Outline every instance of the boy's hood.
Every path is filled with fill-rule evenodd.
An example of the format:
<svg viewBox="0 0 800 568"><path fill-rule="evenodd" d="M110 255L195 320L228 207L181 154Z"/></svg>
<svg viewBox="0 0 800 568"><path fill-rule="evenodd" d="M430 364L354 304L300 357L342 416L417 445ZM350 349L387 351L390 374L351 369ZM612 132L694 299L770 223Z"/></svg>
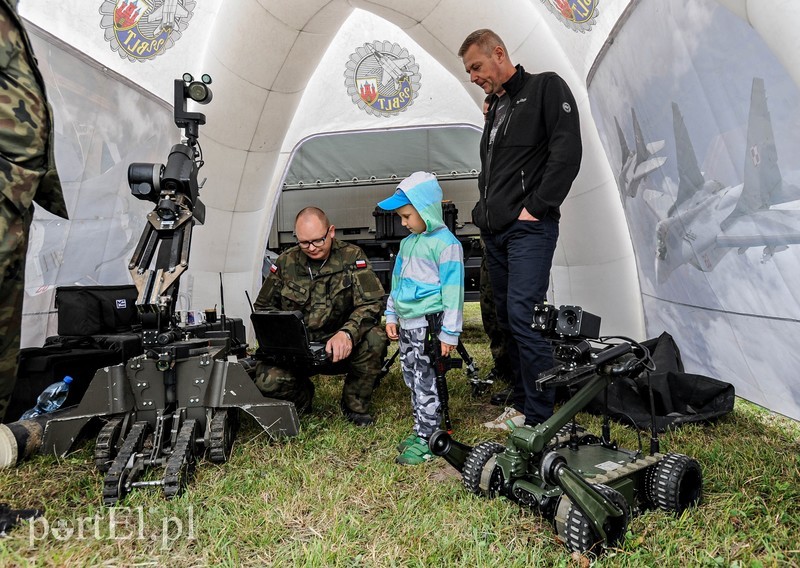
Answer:
<svg viewBox="0 0 800 568"><path fill-rule="evenodd" d="M398 185L398 189L402 190L408 199L420 215L426 225L427 233L444 225L441 202L443 197L443 192L435 176L427 172L415 172L406 178Z"/></svg>

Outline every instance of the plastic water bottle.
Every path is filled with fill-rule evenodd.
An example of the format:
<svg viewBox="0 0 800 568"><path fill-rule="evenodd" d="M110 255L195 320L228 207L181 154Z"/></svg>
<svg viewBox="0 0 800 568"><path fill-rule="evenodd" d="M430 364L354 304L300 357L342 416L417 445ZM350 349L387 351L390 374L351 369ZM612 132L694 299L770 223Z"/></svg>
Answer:
<svg viewBox="0 0 800 568"><path fill-rule="evenodd" d="M66 375L63 380L50 385L38 396L36 405L21 416L20 420L26 420L34 418L42 414L52 412L61 407L67 397L70 385L73 381L73 377Z"/></svg>

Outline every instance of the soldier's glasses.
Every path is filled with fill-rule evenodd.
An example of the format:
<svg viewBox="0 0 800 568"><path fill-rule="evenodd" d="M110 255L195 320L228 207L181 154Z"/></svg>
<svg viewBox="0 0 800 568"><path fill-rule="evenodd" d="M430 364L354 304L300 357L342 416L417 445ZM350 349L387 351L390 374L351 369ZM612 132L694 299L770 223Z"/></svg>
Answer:
<svg viewBox="0 0 800 568"><path fill-rule="evenodd" d="M326 230L325 234L323 237L311 240L303 241L297 241L297 243L301 249L308 249L312 244L315 248L319 248L323 246L330 230L330 225Z"/></svg>

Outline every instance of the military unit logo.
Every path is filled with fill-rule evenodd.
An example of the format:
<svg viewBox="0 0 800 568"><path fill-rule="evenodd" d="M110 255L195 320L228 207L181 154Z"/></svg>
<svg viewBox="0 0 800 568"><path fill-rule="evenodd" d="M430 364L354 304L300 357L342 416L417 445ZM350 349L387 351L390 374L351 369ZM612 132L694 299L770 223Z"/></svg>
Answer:
<svg viewBox="0 0 800 568"><path fill-rule="evenodd" d="M357 48L348 60L344 74L347 92L357 106L369 114L376 116L392 116L406 110L413 102L419 91L421 75L413 57L396 43L374 41Z"/></svg>
<svg viewBox="0 0 800 568"><path fill-rule="evenodd" d="M112 50L118 52L121 58L127 58L131 61L146 61L164 53L168 49L181 37L183 31L187 28L196 4L196 0L105 0L100 7L99 11L102 16L100 25L105 31L105 38L110 44Z"/></svg>
<svg viewBox="0 0 800 568"><path fill-rule="evenodd" d="M541 0L546 7L568 28L576 32L584 33L591 30L592 26L596 25L596 19L599 14L597 7L599 0Z"/></svg>

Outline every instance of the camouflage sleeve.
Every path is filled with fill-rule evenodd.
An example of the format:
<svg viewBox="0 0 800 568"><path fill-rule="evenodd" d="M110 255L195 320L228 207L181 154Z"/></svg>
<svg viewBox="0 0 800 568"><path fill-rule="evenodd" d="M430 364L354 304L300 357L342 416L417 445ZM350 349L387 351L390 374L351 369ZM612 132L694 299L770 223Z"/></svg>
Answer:
<svg viewBox="0 0 800 568"><path fill-rule="evenodd" d="M279 258L272 265L268 276L262 285L254 305L255 310L260 311L273 310L280 309L280 293L283 285L281 275L281 270L278 266L281 259Z"/></svg>
<svg viewBox="0 0 800 568"><path fill-rule="evenodd" d="M379 323L383 306L384 290L377 276L373 270L365 254L360 248L354 247L358 253L352 255L351 266L353 277L353 301L354 309L349 318L341 330L348 332L351 336L354 344L359 343L367 332L373 327Z"/></svg>
<svg viewBox="0 0 800 568"><path fill-rule="evenodd" d="M2 96L0 103L0 120L3 124L1 140L3 149L0 165L0 191L21 210L28 209L32 200L53 214L68 218L63 192L56 167L54 148L55 127L52 109L47 102L45 84L35 58L27 32L16 10L16 0L4 0L0 5L0 92Z"/></svg>

